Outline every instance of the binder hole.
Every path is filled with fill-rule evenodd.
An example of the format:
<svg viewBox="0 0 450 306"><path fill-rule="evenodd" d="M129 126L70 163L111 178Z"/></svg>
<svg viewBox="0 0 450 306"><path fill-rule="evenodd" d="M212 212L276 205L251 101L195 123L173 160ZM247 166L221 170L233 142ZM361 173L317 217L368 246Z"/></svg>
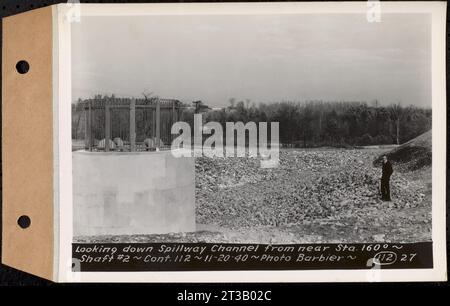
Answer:
<svg viewBox="0 0 450 306"><path fill-rule="evenodd" d="M17 62L16 67L17 72L21 74L24 74L28 72L30 67L28 62L23 60Z"/></svg>
<svg viewBox="0 0 450 306"><path fill-rule="evenodd" d="M17 222L20 227L24 229L29 227L31 223L31 219L27 216L25 215L23 215L19 217Z"/></svg>

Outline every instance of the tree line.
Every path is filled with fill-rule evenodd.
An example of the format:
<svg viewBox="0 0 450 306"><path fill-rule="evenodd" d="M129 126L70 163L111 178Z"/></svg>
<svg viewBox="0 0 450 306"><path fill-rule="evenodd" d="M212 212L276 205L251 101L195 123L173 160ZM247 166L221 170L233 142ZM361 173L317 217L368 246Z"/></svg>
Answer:
<svg viewBox="0 0 450 306"><path fill-rule="evenodd" d="M228 107L217 110L203 111L203 122L215 121L221 123L225 131L225 122L279 122L279 135L280 143L288 147L308 147L331 146L339 147L393 144L401 144L431 129L431 109L412 106L403 106L399 103L383 106L373 103L369 105L365 102L331 102L317 101L295 102L288 101L271 103L251 104L249 100L241 101L230 99ZM188 109L183 112L182 121L192 122L195 109Z"/></svg>
<svg viewBox="0 0 450 306"><path fill-rule="evenodd" d="M211 109L200 101L196 101L191 105L185 103L179 120L190 123L193 130L193 118L195 113L202 113L204 123L212 121L220 122L225 132L225 122L279 122L279 140L282 145L288 147L309 147L332 146L339 147L396 144L401 144L431 129L432 113L430 108L423 108L412 106L404 106L399 103L383 106L376 103L338 101L334 102L316 101L295 102L289 101L254 104L250 100L240 101L230 98L228 106L221 109ZM114 113L111 124L114 137L127 138L129 122L129 113ZM83 111L75 103L72 107L72 138L79 139L84 138L84 119ZM104 134L101 117L94 134ZM148 115L141 118L136 118L136 124L143 120L149 123L152 119ZM139 126L137 126L137 133L139 133Z"/></svg>

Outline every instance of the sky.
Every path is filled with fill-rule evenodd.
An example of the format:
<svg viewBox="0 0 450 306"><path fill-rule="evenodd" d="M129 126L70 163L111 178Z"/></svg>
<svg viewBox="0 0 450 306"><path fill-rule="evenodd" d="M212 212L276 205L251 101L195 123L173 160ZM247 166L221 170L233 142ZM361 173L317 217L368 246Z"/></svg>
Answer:
<svg viewBox="0 0 450 306"><path fill-rule="evenodd" d="M383 14L380 22L368 23L365 14L320 14L294 15L143 16L83 17L80 23L72 23L72 100L91 97L97 94L112 94L123 97L143 97L142 93L152 93L162 98L172 98L187 102L200 100L212 107L228 106L230 97L240 100L248 99L256 104L263 102L319 100L328 101L370 101L377 99L382 104L397 103L431 108L431 29L430 16L423 14Z"/></svg>

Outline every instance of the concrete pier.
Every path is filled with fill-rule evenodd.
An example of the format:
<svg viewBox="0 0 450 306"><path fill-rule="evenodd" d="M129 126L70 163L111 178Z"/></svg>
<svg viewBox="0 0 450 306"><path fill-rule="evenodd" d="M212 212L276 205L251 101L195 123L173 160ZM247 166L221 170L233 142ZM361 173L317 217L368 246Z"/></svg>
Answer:
<svg viewBox="0 0 450 306"><path fill-rule="evenodd" d="M172 232L188 232L195 231L195 179L194 158L175 158L169 150L156 152L99 152L77 151L73 152L73 204L74 222L73 226L74 236L87 235L122 235L145 234L160 234Z"/></svg>

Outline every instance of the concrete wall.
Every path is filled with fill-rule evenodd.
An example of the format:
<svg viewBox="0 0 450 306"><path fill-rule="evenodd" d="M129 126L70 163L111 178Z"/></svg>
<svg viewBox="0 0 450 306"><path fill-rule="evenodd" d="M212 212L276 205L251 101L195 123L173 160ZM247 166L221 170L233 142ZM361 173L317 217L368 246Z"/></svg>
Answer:
<svg viewBox="0 0 450 306"><path fill-rule="evenodd" d="M73 155L73 190L74 236L85 235L113 235L150 234L195 231L195 181L194 158L176 158L172 156L171 151L149 152L97 152L75 151Z"/></svg>

